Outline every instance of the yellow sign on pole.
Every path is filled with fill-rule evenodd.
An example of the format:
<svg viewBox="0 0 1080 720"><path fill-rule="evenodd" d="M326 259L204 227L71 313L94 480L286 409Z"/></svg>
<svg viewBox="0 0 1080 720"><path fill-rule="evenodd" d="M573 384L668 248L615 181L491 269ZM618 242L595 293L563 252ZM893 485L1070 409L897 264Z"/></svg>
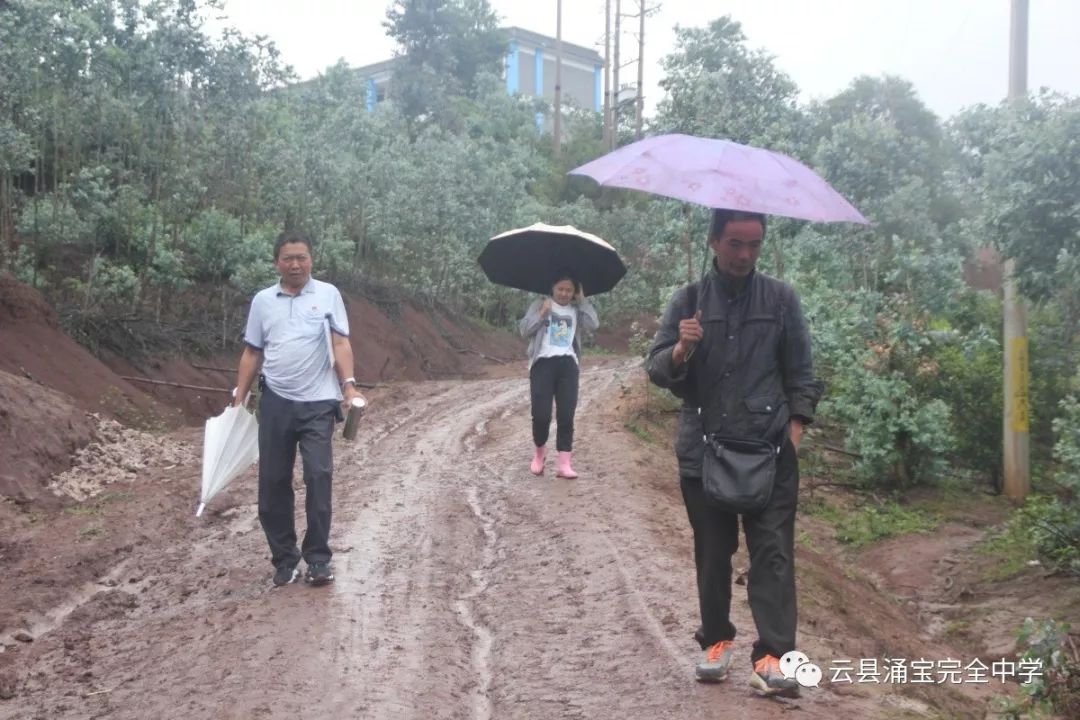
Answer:
<svg viewBox="0 0 1080 720"><path fill-rule="evenodd" d="M1012 339L1009 349L1012 360L1011 369L1013 374L1011 395L1008 399L1012 430L1028 434L1030 425L1028 345L1028 337L1017 337Z"/></svg>

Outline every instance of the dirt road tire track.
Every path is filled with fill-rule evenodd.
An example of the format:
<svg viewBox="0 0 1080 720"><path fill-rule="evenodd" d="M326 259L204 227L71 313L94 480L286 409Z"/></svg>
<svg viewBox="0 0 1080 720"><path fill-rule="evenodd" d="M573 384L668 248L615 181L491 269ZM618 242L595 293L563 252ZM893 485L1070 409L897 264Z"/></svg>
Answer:
<svg viewBox="0 0 1080 720"><path fill-rule="evenodd" d="M859 698L839 698L821 689L796 702L761 701L746 687L752 626L744 598L736 593L735 622L742 631L736 668L725 686L702 686L693 681L693 664L701 656L690 638L697 622L689 533L669 450L644 445L624 429L613 402L638 376L637 364L619 358L590 362L582 376L575 458L580 480L555 480L552 461L542 479L529 474L528 392L526 378L404 385L377 399L356 444L337 444L333 538L337 581L326 589L294 585L271 590L264 541L257 522L251 485L229 489L235 507L215 510L184 537L161 535L133 549L113 587L88 597L25 652L16 698L0 703L0 718L292 718L296 717L501 720L505 718L781 718L795 710L801 719L875 717L873 710Z"/></svg>

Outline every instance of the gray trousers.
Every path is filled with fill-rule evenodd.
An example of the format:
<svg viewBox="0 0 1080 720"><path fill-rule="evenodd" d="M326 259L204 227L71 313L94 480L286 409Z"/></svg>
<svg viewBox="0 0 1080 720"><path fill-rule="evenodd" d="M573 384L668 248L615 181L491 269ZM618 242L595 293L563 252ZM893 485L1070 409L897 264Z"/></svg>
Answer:
<svg viewBox="0 0 1080 720"><path fill-rule="evenodd" d="M332 555L328 541L331 522L333 457L332 452L332 436L340 411L337 401L298 402L285 399L264 388L260 402L259 443L259 518L270 548L274 567L285 565L296 566L302 557L308 563L330 561ZM304 537L302 549L298 549L294 517L293 469L298 446L303 460L303 475L306 491L307 530Z"/></svg>
<svg viewBox="0 0 1080 720"><path fill-rule="evenodd" d="M766 655L780 656L795 649L797 614L794 559L794 528L799 486L798 457L790 440L785 439L778 461L774 489L768 505L759 513L741 516L750 559L747 587L749 603L758 634L750 657L755 662ZM732 568L731 558L739 546L739 516L711 507L705 499L700 477L681 477L681 488L693 533L700 610L702 623L695 636L703 650L719 641L735 639L736 629L730 619Z"/></svg>

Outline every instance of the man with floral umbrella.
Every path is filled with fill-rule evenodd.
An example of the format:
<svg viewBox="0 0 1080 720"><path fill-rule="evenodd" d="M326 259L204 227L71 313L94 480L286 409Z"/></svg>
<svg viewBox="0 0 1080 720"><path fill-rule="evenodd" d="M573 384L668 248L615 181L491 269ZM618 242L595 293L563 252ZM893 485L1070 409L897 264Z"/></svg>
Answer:
<svg viewBox="0 0 1080 720"><path fill-rule="evenodd" d="M812 421L822 388L813 378L810 337L797 293L788 285L755 269L767 227L763 214L714 209L707 241L714 256L711 269L700 282L678 289L668 305L646 362L651 381L682 398L676 445L682 494L693 531L701 623L695 636L707 656L696 667L696 677L703 682L725 681L734 656L736 629L730 619L732 558L737 548L740 516L750 557L747 591L758 636L751 653L753 669L749 683L764 694L798 697L799 685L781 671L780 659L795 648L797 618L794 559L794 528L799 482L797 451L804 426ZM762 509L739 515L710 501L702 484L706 437L727 436L766 441L778 449L771 495Z"/></svg>

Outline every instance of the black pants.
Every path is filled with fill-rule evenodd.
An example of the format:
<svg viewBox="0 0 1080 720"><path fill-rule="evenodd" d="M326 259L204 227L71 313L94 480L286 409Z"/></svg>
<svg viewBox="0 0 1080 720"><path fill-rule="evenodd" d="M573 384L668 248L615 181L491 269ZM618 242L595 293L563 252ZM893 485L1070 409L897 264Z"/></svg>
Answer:
<svg viewBox="0 0 1080 720"><path fill-rule="evenodd" d="M785 441L778 460L775 486L768 506L760 513L741 516L750 558L747 592L758 635L751 657L754 662L766 655L780 656L795 649L797 617L794 559L794 528L799 482L797 456L791 441ZM732 567L731 558L738 548L738 516L715 509L705 502L701 478L681 477L681 487L693 533L701 622L701 626L695 636L704 649L722 640L735 639L736 629L730 620Z"/></svg>
<svg viewBox="0 0 1080 720"><path fill-rule="evenodd" d="M277 568L284 564L295 566L302 556L306 562L329 562L332 554L328 542L331 521L332 455L332 437L339 410L337 401L297 402L281 398L266 387L260 401L259 446L259 518L271 550L273 563ZM307 529L303 540L302 551L298 549L294 518L294 494L292 479L297 447L300 451L303 463L303 477L306 489L306 507Z"/></svg>
<svg viewBox="0 0 1080 720"><path fill-rule="evenodd" d="M538 447L544 446L548 440L552 414L552 402L555 402L557 427L556 436L556 450L563 452L572 452L574 424L579 385L579 366L572 356L564 356L537 359L530 368L530 384L533 442Z"/></svg>

